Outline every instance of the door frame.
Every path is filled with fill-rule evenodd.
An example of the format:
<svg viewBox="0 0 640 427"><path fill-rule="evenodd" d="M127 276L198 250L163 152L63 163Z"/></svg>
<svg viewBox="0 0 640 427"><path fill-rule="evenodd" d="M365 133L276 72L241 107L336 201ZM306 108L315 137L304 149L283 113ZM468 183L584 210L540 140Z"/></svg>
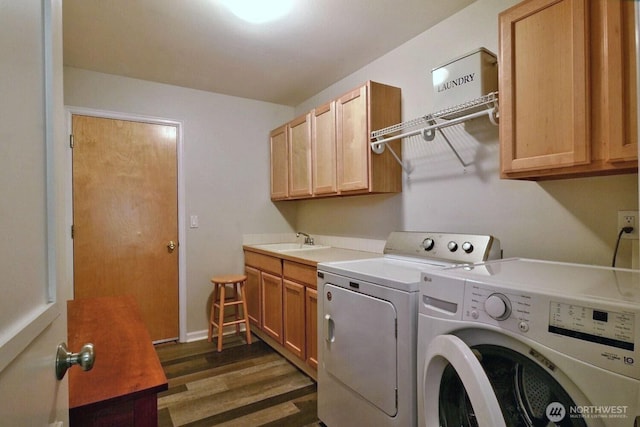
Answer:
<svg viewBox="0 0 640 427"><path fill-rule="evenodd" d="M100 118L176 126L177 148L177 153L178 232L178 240L180 248L178 253L179 271L178 281L179 315L179 342L187 342L186 317L186 243L185 182L183 162L183 122L175 120L156 117L104 110L72 106L64 106L67 118L67 134L72 135L72 115L85 115ZM72 152L70 148L67 152L65 169L69 172L66 178L65 191L66 221L67 230L71 230L73 220ZM65 251L67 258L69 271L73 273L73 242L69 231Z"/></svg>

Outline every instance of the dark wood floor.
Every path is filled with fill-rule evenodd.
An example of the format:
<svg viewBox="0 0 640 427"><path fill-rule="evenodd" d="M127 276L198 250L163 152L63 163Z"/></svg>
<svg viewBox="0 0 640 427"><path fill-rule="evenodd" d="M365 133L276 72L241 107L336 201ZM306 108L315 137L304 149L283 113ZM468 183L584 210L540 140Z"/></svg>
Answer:
<svg viewBox="0 0 640 427"><path fill-rule="evenodd" d="M296 368L263 342L254 336L254 343L248 346L239 336L225 337L223 352L217 353L214 342L209 344L206 340L182 344L165 344L155 347L169 383L169 389L158 396L158 423L159 427L190 426L288 426L292 427L319 426L317 418L317 395L315 382Z"/></svg>

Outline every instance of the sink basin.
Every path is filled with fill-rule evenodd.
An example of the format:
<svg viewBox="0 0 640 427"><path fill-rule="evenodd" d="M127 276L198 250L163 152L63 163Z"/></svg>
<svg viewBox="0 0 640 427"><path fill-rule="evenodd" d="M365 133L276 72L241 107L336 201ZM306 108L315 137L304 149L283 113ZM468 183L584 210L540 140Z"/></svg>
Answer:
<svg viewBox="0 0 640 427"><path fill-rule="evenodd" d="M312 245L297 243L279 243L263 244L253 245L253 247L260 249L276 252L286 252L295 251L308 250L323 249L328 248L331 246L319 245Z"/></svg>

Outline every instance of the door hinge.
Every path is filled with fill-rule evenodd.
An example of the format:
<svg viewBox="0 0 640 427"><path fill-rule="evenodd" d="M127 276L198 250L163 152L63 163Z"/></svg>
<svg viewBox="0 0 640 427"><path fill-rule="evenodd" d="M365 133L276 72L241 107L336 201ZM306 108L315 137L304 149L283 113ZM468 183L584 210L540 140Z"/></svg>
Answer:
<svg viewBox="0 0 640 427"><path fill-rule="evenodd" d="M69 144L71 149L75 148L74 147L74 136L75 135L71 134L69 136Z"/></svg>
<svg viewBox="0 0 640 427"><path fill-rule="evenodd" d="M74 236L74 225L71 225L71 237L73 240Z"/></svg>

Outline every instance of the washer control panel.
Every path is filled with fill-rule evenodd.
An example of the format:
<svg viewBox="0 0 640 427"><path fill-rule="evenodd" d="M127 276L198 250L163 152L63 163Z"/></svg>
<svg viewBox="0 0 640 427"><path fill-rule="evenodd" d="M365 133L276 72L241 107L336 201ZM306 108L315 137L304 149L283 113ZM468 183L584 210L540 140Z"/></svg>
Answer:
<svg viewBox="0 0 640 427"><path fill-rule="evenodd" d="M468 282L465 291L462 316L464 320L469 320L498 325L503 328L511 330L515 332L524 333L529 331L532 314L532 303L533 297L524 293L506 292L492 289L481 285Z"/></svg>
<svg viewBox="0 0 640 427"><path fill-rule="evenodd" d="M468 282L465 291L462 318L466 320L476 321L495 325L501 328L524 334L529 332L533 321L536 321L537 334L542 331L627 350L634 351L635 325L636 315L632 312L625 312L606 309L592 305L565 302L551 297L543 297L512 290L507 291L495 289L482 285Z"/></svg>
<svg viewBox="0 0 640 427"><path fill-rule="evenodd" d="M626 313L597 309L590 307L560 302L551 300L550 304L549 321L549 332L620 348L630 350L634 350L635 318L634 313Z"/></svg>

